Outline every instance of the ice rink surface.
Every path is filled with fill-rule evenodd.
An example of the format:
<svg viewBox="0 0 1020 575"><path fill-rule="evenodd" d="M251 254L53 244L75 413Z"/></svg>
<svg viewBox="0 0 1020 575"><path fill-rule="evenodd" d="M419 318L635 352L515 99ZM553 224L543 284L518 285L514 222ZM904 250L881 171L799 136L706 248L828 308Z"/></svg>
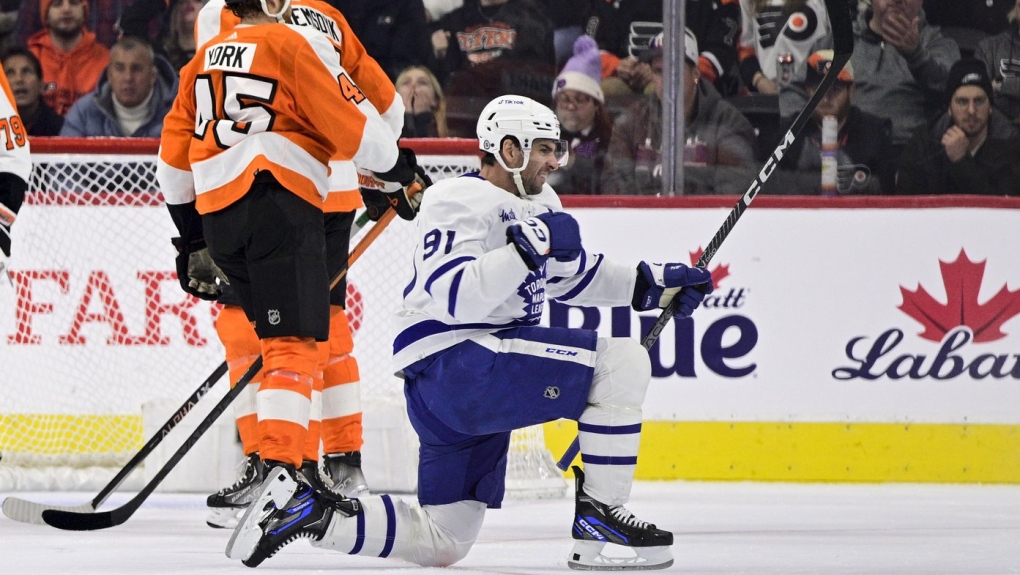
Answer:
<svg viewBox="0 0 1020 575"><path fill-rule="evenodd" d="M675 532L674 565L663 573L777 575L809 574L986 575L1020 574L1020 486L807 484L753 483L639 482L628 507L638 517ZM156 494L124 525L96 532L63 532L47 526L27 525L0 516L0 574L38 575L121 574L344 573L352 575L379 575L398 573L539 575L569 572L565 558L572 544L569 533L573 502L571 493L564 499L540 501L506 500L503 509L489 511L478 542L463 561L448 569L424 569L398 560L346 556L313 548L304 539L292 544L254 571L224 557L223 550L230 533L205 526L204 495ZM16 493L20 498L72 506L89 501L95 493ZM127 494L113 496L104 509L128 500Z"/></svg>

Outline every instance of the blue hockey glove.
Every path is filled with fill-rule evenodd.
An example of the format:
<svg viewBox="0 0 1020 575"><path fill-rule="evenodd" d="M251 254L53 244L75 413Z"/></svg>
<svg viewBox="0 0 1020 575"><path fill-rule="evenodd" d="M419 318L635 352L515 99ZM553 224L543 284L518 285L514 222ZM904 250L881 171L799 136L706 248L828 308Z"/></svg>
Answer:
<svg viewBox="0 0 1020 575"><path fill-rule="evenodd" d="M529 269L535 270L541 267L550 256L560 261L570 261L580 256L582 248L578 224L574 218L565 212L547 212L522 221L515 222L506 229L508 243L513 243Z"/></svg>
<svg viewBox="0 0 1020 575"><path fill-rule="evenodd" d="M704 300L707 295L711 294L714 290L714 285L712 281L692 286L688 286L681 289L679 293L680 302L673 316L682 318L689 317L700 305Z"/></svg>
<svg viewBox="0 0 1020 575"><path fill-rule="evenodd" d="M681 297L675 316L688 317L714 289L710 272L702 268L692 267L679 263L671 263L665 264L641 262L637 269L637 279L632 301L633 310L640 311L666 307L679 291Z"/></svg>

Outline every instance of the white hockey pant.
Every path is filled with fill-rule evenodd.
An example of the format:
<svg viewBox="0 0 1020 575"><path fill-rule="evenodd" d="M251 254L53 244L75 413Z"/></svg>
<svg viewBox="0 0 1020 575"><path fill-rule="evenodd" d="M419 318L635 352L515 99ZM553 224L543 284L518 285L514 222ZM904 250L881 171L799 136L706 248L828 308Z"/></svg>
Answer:
<svg viewBox="0 0 1020 575"><path fill-rule="evenodd" d="M596 500L609 505L621 505L627 502L632 487L640 441L640 425L642 421L642 406L651 376L651 365L647 351L637 342L628 338L599 338L597 343L595 373L587 404L579 419L579 441L585 473L584 491Z"/></svg>
<svg viewBox="0 0 1020 575"><path fill-rule="evenodd" d="M425 567L442 567L451 565L464 558L478 536L486 510L485 504L477 501L463 501L450 504L421 506L416 503L408 504L399 498L384 495L359 498L363 508L363 515L356 517L348 517L335 513L326 534L321 540L312 542L313 546L355 555L399 558Z"/></svg>

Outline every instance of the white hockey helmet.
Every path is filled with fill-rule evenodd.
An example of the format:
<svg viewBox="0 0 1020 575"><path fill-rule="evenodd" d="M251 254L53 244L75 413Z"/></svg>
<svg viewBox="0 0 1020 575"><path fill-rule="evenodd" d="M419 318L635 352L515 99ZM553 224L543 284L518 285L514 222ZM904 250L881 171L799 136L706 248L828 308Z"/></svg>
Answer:
<svg viewBox="0 0 1020 575"><path fill-rule="evenodd" d="M525 168L535 140L551 140L557 143L557 158L561 164L566 162L567 144L560 139L560 121L554 112L547 107L527 97L509 94L495 99L484 107L479 115L476 130L478 137L478 148L495 156L497 161L506 170L512 173L521 197L525 195L520 179L520 174ZM524 154L524 163L518 168L512 168L506 165L500 152L500 148L505 138L514 138Z"/></svg>
<svg viewBox="0 0 1020 575"><path fill-rule="evenodd" d="M547 107L527 97L516 95L505 95L496 98L488 103L480 114L476 129L480 149L484 152L493 154L500 166L512 173L521 197L525 196L520 174L527 166L534 141L538 139L545 139L559 142L559 152L557 158L562 163L566 162L567 143L560 141L560 124L554 112ZM524 163L518 168L508 168L499 152L502 141L507 137L514 137L524 153Z"/></svg>

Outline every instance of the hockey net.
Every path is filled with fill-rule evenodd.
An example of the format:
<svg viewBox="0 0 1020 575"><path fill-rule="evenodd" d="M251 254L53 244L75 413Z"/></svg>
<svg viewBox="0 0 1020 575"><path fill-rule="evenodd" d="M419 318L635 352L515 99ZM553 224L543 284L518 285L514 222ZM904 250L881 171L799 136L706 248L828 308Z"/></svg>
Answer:
<svg viewBox="0 0 1020 575"><path fill-rule="evenodd" d="M142 406L161 397L177 408L224 359L213 325L218 306L184 295L177 283L170 237L176 234L155 181L157 142L149 140L101 139L38 139L33 141L33 171L26 200L12 231L14 248L10 262L12 285L0 279L0 490L99 489L144 445ZM392 339L390 316L409 278L408 245L413 242L413 225L396 219L349 274L348 307L360 367L366 429L371 426L376 406L402 406L402 382L391 374L389 355ZM541 425L513 433L508 468L507 495L521 497L556 497L565 493L566 484L545 444ZM455 176L479 167L474 140L406 140L434 180ZM218 383L218 396L225 392L226 383ZM216 391L200 403L216 401Z"/></svg>

